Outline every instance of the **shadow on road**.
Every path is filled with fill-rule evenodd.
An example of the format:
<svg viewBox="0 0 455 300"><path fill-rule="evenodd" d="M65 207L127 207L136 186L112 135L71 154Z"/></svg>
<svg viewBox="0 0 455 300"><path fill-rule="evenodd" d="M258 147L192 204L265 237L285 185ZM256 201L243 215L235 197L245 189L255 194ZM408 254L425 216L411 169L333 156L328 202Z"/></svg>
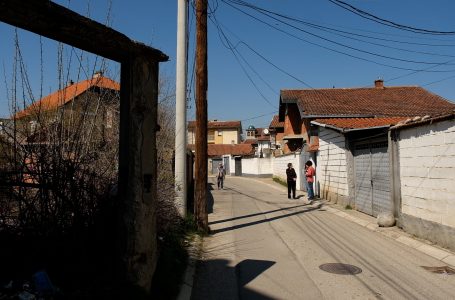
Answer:
<svg viewBox="0 0 455 300"><path fill-rule="evenodd" d="M315 207L311 207L307 209L291 213L278 216L270 218L266 218L264 219L251 222L232 226L213 230L212 229L211 234L214 234L228 231L246 227L256 225L267 222L269 222L280 219L309 212L311 211L320 209L322 206L322 204L320 204Z"/></svg>
<svg viewBox="0 0 455 300"><path fill-rule="evenodd" d="M229 265L230 261L222 259L215 259L213 260L200 261L198 265L191 299L195 300L202 299L241 299L268 300L273 298L260 293L247 287L247 285L264 272L276 263L273 261L245 259L233 267Z"/></svg>
<svg viewBox="0 0 455 300"><path fill-rule="evenodd" d="M275 212L292 209L302 207L309 205L310 204L304 204L300 205L281 208L280 209L272 210L265 212L256 213L240 216L227 219L220 220L209 222L209 225L217 224L230 221L246 218L251 217L262 215ZM212 199L213 201L213 196Z"/></svg>

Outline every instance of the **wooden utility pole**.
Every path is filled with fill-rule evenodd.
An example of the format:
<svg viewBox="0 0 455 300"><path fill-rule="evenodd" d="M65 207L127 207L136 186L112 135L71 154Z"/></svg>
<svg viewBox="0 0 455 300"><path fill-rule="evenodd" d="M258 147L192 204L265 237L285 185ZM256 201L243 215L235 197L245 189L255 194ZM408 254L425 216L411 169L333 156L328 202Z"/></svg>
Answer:
<svg viewBox="0 0 455 300"><path fill-rule="evenodd" d="M195 89L196 97L196 133L195 156L195 194L194 205L195 217L199 230L208 231L207 198L207 90L208 86L207 79L207 0L197 0L196 7L196 28L197 32L196 41L196 85Z"/></svg>

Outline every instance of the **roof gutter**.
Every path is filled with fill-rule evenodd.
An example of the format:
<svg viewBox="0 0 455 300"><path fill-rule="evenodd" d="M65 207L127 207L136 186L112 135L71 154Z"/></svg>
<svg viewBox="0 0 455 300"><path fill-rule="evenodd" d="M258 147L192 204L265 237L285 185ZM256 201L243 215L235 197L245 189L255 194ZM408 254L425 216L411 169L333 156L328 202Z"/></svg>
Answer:
<svg viewBox="0 0 455 300"><path fill-rule="evenodd" d="M336 115L305 115L301 117L304 118L317 118L321 119L332 118L373 118L376 116L374 115L340 115L334 114Z"/></svg>
<svg viewBox="0 0 455 300"><path fill-rule="evenodd" d="M342 133L346 133L356 131L368 130L375 129L389 128L390 126L391 125L386 125L370 127L362 128L341 128L331 125L321 123L313 121L311 121L311 124L318 125L316 126L324 127L328 128L333 129Z"/></svg>

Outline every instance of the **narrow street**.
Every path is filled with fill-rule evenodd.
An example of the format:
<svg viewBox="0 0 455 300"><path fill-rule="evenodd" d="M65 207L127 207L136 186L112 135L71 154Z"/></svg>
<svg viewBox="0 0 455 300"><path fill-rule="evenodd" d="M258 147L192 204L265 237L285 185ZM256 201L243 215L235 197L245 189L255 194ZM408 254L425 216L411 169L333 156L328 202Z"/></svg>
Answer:
<svg viewBox="0 0 455 300"><path fill-rule="evenodd" d="M209 203L209 222L212 234L204 239L202 261L197 265L192 295L193 300L206 299L455 299L455 275L437 274L425 270L421 266L442 267L442 262L377 232L372 231L329 212L321 202L306 204L302 191L297 194L303 197L297 200L288 200L286 189L270 180L233 177L226 177L225 190L217 190L214 178L209 178L213 203ZM358 267L350 270L353 274L336 274L323 271L319 266L330 263L342 263Z"/></svg>

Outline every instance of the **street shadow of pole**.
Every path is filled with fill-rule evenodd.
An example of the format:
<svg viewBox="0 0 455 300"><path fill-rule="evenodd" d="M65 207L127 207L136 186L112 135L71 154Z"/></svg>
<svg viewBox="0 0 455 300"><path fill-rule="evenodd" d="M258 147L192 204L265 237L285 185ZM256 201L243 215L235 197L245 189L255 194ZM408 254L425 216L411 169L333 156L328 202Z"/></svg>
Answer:
<svg viewBox="0 0 455 300"><path fill-rule="evenodd" d="M242 228L256 225L281 219L293 216L311 212L311 211L318 210L324 205L322 204L318 204L317 206L308 208L306 209L278 216L267 218L246 223L238 224L222 228L214 229L216 230L211 230L210 234L215 234L219 233L238 229Z"/></svg>
<svg viewBox="0 0 455 300"><path fill-rule="evenodd" d="M248 288L247 285L277 262L271 261L247 259L234 266L229 266L229 261L222 259L215 259L213 260L199 261L198 265L193 289L191 299L195 300L202 299L230 299L241 299L268 300L272 298L252 289Z"/></svg>

